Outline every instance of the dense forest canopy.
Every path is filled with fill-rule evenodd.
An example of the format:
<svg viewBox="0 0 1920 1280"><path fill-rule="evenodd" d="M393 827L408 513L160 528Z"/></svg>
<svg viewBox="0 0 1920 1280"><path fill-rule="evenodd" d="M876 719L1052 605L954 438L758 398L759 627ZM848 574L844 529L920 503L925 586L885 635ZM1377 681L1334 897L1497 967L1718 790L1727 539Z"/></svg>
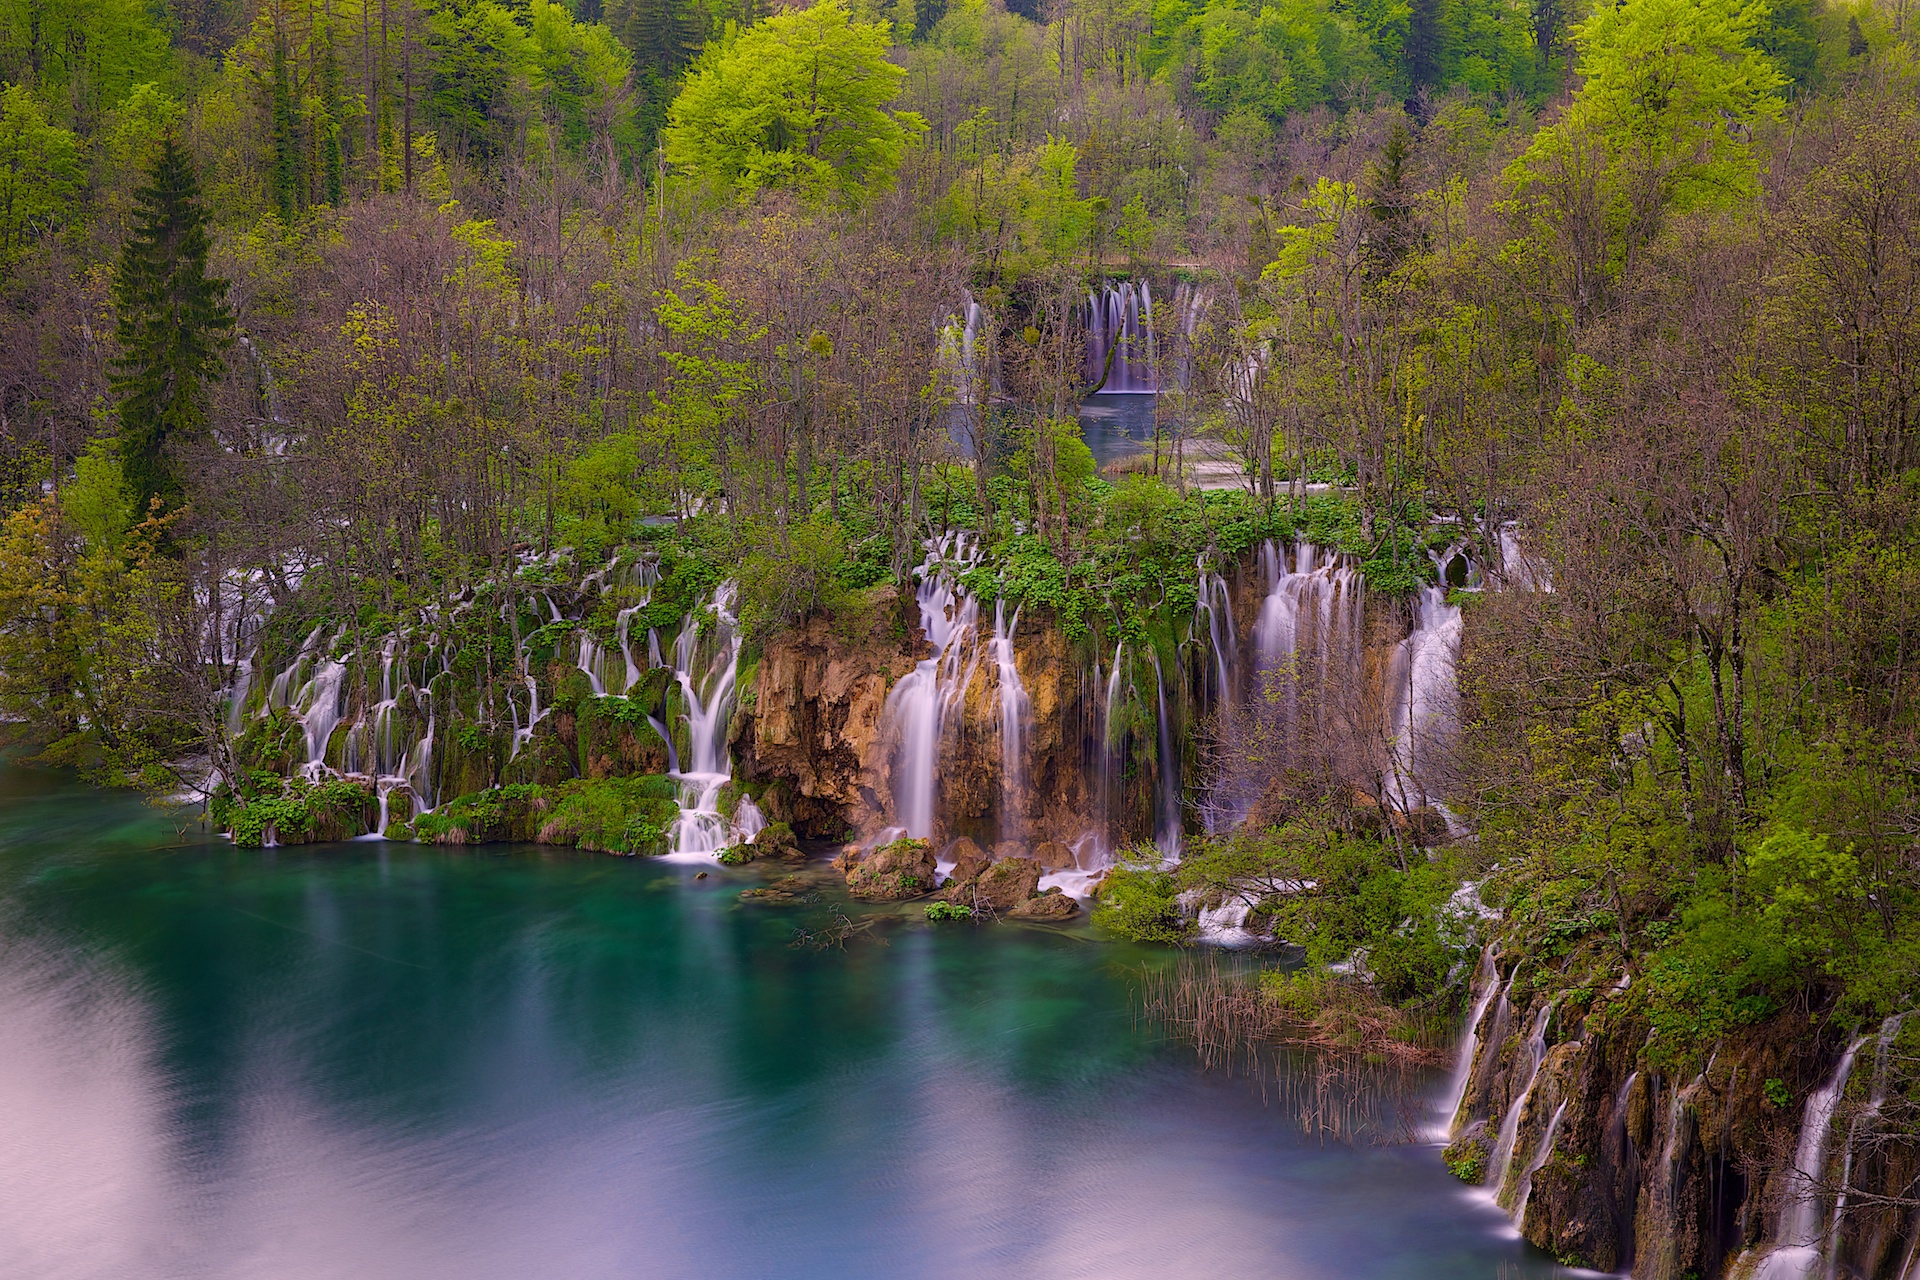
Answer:
<svg viewBox="0 0 1920 1280"><path fill-rule="evenodd" d="M1464 595L1463 734L1443 790L1478 840L1431 865L1389 840L1340 839L1342 777L1269 829L1198 841L1183 871L1141 870L1110 917L1141 936L1181 936L1176 892L1263 876L1354 887L1287 903L1288 930L1327 962L1366 946L1392 1000L1429 1000L1454 967L1444 937L1408 928L1471 873L1542 962L1574 952L1643 958L1659 1054L1688 1061L1732 1029L1798 1004L1861 1019L1904 1006L1920 967L1920 78L1912 14L1897 0L1048 0L829 0L768 10L729 0L0 0L0 706L56 761L161 790L235 765L226 691L262 641L284 652L323 620L373 636L563 547L594 564L635 540L672 548L675 611L733 579L752 644L813 615L848 617L905 593L930 537L968 529L982 552L968 582L1091 645L1172 644L1168 617L1195 609L1194 565L1220 565L1284 529L1352 554L1373 593L1403 599L1435 579L1425 548L1442 525L1490 565L1524 556L1551 590ZM1115 373L1111 346L1089 357L1090 294L1123 284L1154 307L1161 383L1146 460L1103 470L1082 439L1075 408ZM1195 482L1198 457L1230 461L1229 489Z"/></svg>

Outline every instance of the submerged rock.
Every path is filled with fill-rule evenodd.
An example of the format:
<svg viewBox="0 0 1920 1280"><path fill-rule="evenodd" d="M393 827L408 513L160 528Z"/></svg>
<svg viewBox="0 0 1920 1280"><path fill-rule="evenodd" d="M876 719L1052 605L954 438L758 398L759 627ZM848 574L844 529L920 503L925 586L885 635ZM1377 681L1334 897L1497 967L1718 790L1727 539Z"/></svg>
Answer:
<svg viewBox="0 0 1920 1280"><path fill-rule="evenodd" d="M1056 888L1052 888L1019 904L1007 913L1010 919L1034 921L1058 921L1070 918L1078 911L1078 904L1075 899Z"/></svg>

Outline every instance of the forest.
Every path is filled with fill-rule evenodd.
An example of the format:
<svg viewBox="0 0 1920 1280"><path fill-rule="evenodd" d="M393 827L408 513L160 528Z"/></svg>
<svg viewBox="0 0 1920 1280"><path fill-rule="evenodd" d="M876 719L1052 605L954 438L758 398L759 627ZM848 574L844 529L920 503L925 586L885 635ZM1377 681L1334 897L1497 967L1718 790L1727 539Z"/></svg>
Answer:
<svg viewBox="0 0 1920 1280"><path fill-rule="evenodd" d="M781 646L892 646L883 684L905 702L945 609L973 601L1004 705L1037 644L1104 700L1086 750L1118 761L1073 804L1105 815L1095 925L1133 939L1189 944L1218 907L1364 994L1406 1038L1469 1012L1488 940L1501 1009L1542 1010L1526 1085L1565 1043L1621 1043L1646 1075L1726 1085L1720 1115L1758 1189L1842 1045L1877 1026L1898 1087L1872 1105L1882 1187L1858 1212L1912 1219L1920 1161L1920 1027L1899 1027L1920 986L1920 73L1906 0L836 0L767 8L742 0L0 0L0 712L37 761L163 797L200 796L239 843L345 834L522 839L545 823L591 849L658 850L676 822L815 839L882 830L804 790L772 798L727 749L766 761ZM1444 609L1458 689L1415 770L1413 692L1394 718L1324 672L1305 689L1292 665L1229 670L1220 636L1252 575L1306 574L1312 548L1337 559L1356 620L1352 681L1377 683L1399 636L1405 684ZM1544 1190L1517 1211L1529 1238L1586 1265L1625 1265ZM1710 1274L1767 1227L1704 1208L1666 1272ZM1455 1171L1513 1158L1501 1115L1532 1114L1476 1069L1462 1105L1493 1125ZM1125 457L1097 456L1083 410L1123 387L1150 399ZM940 815L915 823L898 765L887 815L912 837L1002 835ZM709 658L752 730L710 726ZM1005 710L1003 791L1021 786L1012 750L1041 705Z"/></svg>

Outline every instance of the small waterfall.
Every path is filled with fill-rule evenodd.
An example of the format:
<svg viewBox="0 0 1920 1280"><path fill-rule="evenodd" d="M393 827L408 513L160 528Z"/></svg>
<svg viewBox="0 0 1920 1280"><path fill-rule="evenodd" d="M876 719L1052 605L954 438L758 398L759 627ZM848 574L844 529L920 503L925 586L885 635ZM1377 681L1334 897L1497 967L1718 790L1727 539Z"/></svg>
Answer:
<svg viewBox="0 0 1920 1280"><path fill-rule="evenodd" d="M1158 733L1157 770L1158 816L1156 842L1164 858L1175 860L1179 858L1182 846L1182 823L1178 757L1174 754L1171 727L1165 694L1165 684L1157 650L1150 649L1155 673Z"/></svg>
<svg viewBox="0 0 1920 1280"><path fill-rule="evenodd" d="M1904 1014L1896 1014L1884 1019L1876 1044L1874 1071L1867 1106L1850 1121L1843 1157L1840 1181L1828 1234L1828 1252L1825 1280L1836 1280L1843 1228L1851 1184L1854 1154L1857 1142L1863 1130L1870 1131L1877 1124L1885 1104L1888 1088L1889 1053L1904 1019Z"/></svg>
<svg viewBox="0 0 1920 1280"><path fill-rule="evenodd" d="M1003 798L1002 838L1020 838L1025 797L1025 751L1026 729L1031 716L1031 703L1018 670L1013 639L1019 618L1018 609L1010 623L1005 620L1004 601L996 599L994 635L989 647L994 661L999 699Z"/></svg>
<svg viewBox="0 0 1920 1280"><path fill-rule="evenodd" d="M696 666L701 650L701 629L694 617L687 618L675 647L675 672L687 705L689 760L674 775L680 786L680 815L671 831L672 857L710 859L730 844L729 824L718 808L722 790L732 778L732 764L726 743L734 700L741 639L731 607L737 589L731 580L717 588L712 603L715 622L712 638L712 654L701 672Z"/></svg>
<svg viewBox="0 0 1920 1280"><path fill-rule="evenodd" d="M1472 983L1482 989L1466 1022L1452 1075L1438 1111L1436 1130L1429 1135L1434 1141L1446 1141L1452 1134L1472 1076L1475 1056L1480 1043L1479 1032L1482 1021L1504 988L1494 961L1494 947L1490 943L1483 951Z"/></svg>
<svg viewBox="0 0 1920 1280"><path fill-rule="evenodd" d="M577 632L576 666L585 674L596 698L624 692L632 682L631 673L615 688L613 681L620 678L620 673L612 667L613 655L594 635L583 626ZM632 672L632 659L624 655L625 645L620 646L628 672Z"/></svg>
<svg viewBox="0 0 1920 1280"><path fill-rule="evenodd" d="M1205 292L1185 283L1176 284L1169 306L1156 308L1148 282L1115 282L1089 294L1084 369L1088 385L1097 385L1106 374L1103 392L1118 394L1153 394L1162 390L1160 336L1162 314L1172 317L1168 387L1184 387L1188 380L1191 340L1206 308Z"/></svg>
<svg viewBox="0 0 1920 1280"><path fill-rule="evenodd" d="M1220 575L1203 569L1199 577L1196 611L1206 616L1209 645L1213 659L1211 696L1214 707L1225 708L1236 706L1240 695L1238 674L1239 642L1233 614L1230 594L1226 582Z"/></svg>
<svg viewBox="0 0 1920 1280"><path fill-rule="evenodd" d="M1526 1210L1532 1193L1534 1176L1551 1156L1558 1129L1568 1103L1564 1099L1557 1106L1544 1130L1535 1154L1528 1164L1523 1174L1519 1198L1512 1217L1516 1226L1524 1227Z"/></svg>
<svg viewBox="0 0 1920 1280"><path fill-rule="evenodd" d="M233 681L228 693L225 726L229 738L237 738L244 730L244 707L250 691L254 665L250 659L243 658L237 661Z"/></svg>
<svg viewBox="0 0 1920 1280"><path fill-rule="evenodd" d="M328 743L341 718L341 696L348 668L346 661L328 659L319 665L299 696L298 715L304 731L306 756L301 773L311 781L318 781L325 771L325 756Z"/></svg>
<svg viewBox="0 0 1920 1280"><path fill-rule="evenodd" d="M929 559L920 566L918 596L922 627L935 652L894 685L885 702L885 717L897 746L890 775L895 821L912 838L931 839L935 832L938 756L947 719L963 695L979 656L970 640L976 634L978 607L974 597L958 588L954 568L972 564L974 555L970 541L962 534L948 534L929 549Z"/></svg>
<svg viewBox="0 0 1920 1280"><path fill-rule="evenodd" d="M986 313L969 294L959 313L949 313L938 334L938 359L951 381L954 405L971 406L980 403L984 389L981 375L979 341L986 322Z"/></svg>
<svg viewBox="0 0 1920 1280"><path fill-rule="evenodd" d="M625 677L623 691L632 689L639 680L642 670L633 655L630 633L632 618L650 604L653 591L658 581L659 565L656 559L644 559L635 563L629 572L631 587L640 593L635 603L619 610L616 616L616 642L624 661ZM656 634L649 628L648 635L649 648L648 668L662 665Z"/></svg>
<svg viewBox="0 0 1920 1280"><path fill-rule="evenodd" d="M1803 1113L1802 1128L1792 1168L1787 1171L1788 1189L1775 1233L1776 1244L1751 1274L1755 1280L1808 1280L1822 1261L1820 1200L1817 1182L1825 1167L1833 1117L1843 1095L1856 1058L1868 1038L1863 1036L1853 1041L1844 1052L1829 1082L1809 1095Z"/></svg>
<svg viewBox="0 0 1920 1280"><path fill-rule="evenodd" d="M1430 586L1422 588L1413 631L1396 648L1390 669L1393 745L1392 786L1403 811L1410 812L1429 803L1432 797L1424 782L1442 767L1438 758L1457 721L1456 667L1462 630L1461 609L1448 603L1444 587Z"/></svg>
<svg viewBox="0 0 1920 1280"><path fill-rule="evenodd" d="M1503 1117L1496 1145L1489 1164L1492 1185L1499 1201L1505 1192L1519 1126L1537 1081L1540 1067L1545 1056L1545 1033L1556 1002L1550 999L1536 1014L1524 1047L1527 1059L1525 1083Z"/></svg>

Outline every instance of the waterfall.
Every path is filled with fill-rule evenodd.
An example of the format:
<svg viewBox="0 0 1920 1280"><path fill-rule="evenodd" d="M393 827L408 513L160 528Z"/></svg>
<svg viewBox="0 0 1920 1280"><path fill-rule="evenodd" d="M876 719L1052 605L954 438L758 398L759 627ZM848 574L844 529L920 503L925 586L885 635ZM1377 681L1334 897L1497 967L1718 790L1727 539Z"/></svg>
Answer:
<svg viewBox="0 0 1920 1280"><path fill-rule="evenodd" d="M1520 1194L1513 1216L1516 1226L1524 1227L1526 1209L1532 1192L1534 1176L1550 1157L1559 1126L1567 1106L1566 1100L1562 1100L1555 1109L1543 1133L1534 1157L1530 1160L1523 1174Z"/></svg>
<svg viewBox="0 0 1920 1280"><path fill-rule="evenodd" d="M1545 1032L1555 1005L1555 1000L1549 1000L1536 1014L1524 1047L1527 1058L1525 1082L1519 1095L1511 1104L1503 1117L1496 1145L1490 1161L1491 1185L1495 1188L1496 1200L1504 1193L1519 1126L1536 1083L1545 1052Z"/></svg>
<svg viewBox="0 0 1920 1280"><path fill-rule="evenodd" d="M610 669L611 654L591 632L582 627L578 631L576 666L585 674L596 698L609 696L612 676ZM631 682L631 677L615 692L623 692ZM632 659L626 656L626 665L631 671ZM624 654L624 643L621 647Z"/></svg>
<svg viewBox="0 0 1920 1280"><path fill-rule="evenodd" d="M1878 1121L1885 1104L1888 1088L1888 1057L1905 1015L1895 1013L1884 1020L1876 1044L1874 1070L1867 1106L1850 1122L1843 1155L1841 1176L1828 1234L1828 1254L1824 1280L1836 1280L1843 1226L1851 1183L1854 1151L1862 1129L1871 1130Z"/></svg>
<svg viewBox="0 0 1920 1280"><path fill-rule="evenodd" d="M994 634L989 646L995 665L999 699L1003 798L1002 838L1016 838L1021 835L1019 818L1024 808L1025 786L1025 730L1031 715L1031 704L1017 667L1013 637L1020 616L1017 609L1011 624L1005 620L1004 601L996 600Z"/></svg>
<svg viewBox="0 0 1920 1280"><path fill-rule="evenodd" d="M951 564L967 567L975 558L970 540L963 534L948 534L929 547L929 558L920 566L917 596L923 630L935 651L889 691L884 716L897 745L890 776L895 820L911 838L931 839L935 830L938 756L947 718L960 701L978 658L976 651L969 662L969 640L976 632L978 605L972 596L958 588Z"/></svg>
<svg viewBox="0 0 1920 1280"><path fill-rule="evenodd" d="M1752 1272L1753 1280L1808 1280L1822 1260L1821 1219L1818 1184L1826 1163L1833 1117L1840 1103L1857 1056L1868 1038L1862 1035L1846 1048L1829 1082L1809 1095L1804 1108L1801 1131L1792 1168L1786 1171L1787 1193L1776 1228L1774 1246Z"/></svg>
<svg viewBox="0 0 1920 1280"><path fill-rule="evenodd" d="M1480 1025L1494 1001L1505 989L1494 961L1494 946L1490 943L1483 951L1474 976L1474 984L1483 988L1466 1022L1461 1043L1456 1053L1456 1063L1438 1112L1436 1130L1429 1135L1434 1141L1446 1141L1457 1124L1459 1110L1464 1101L1473 1070L1475 1055L1478 1049Z"/></svg>
<svg viewBox="0 0 1920 1280"><path fill-rule="evenodd" d="M729 825L719 808L722 789L731 781L732 765L726 742L733 705L741 640L731 608L736 584L729 580L718 587L711 603L714 615L713 652L702 672L695 669L701 651L699 622L689 616L675 645L675 674L687 703L689 758L674 775L680 787L680 814L671 831L672 857L709 860L729 844Z"/></svg>
<svg viewBox="0 0 1920 1280"><path fill-rule="evenodd" d="M1099 385L1104 372L1106 380L1101 392L1119 394L1153 394L1162 390L1159 321L1163 313L1172 317L1171 336L1174 342L1167 387L1184 387L1188 379L1190 341L1206 308L1206 293L1185 283L1176 284L1169 307L1156 308L1148 282L1114 282L1089 293L1085 353L1085 376L1089 385ZM1112 354L1111 370L1107 367L1110 350Z"/></svg>
<svg viewBox="0 0 1920 1280"><path fill-rule="evenodd" d="M233 682L229 690L225 721L225 727L229 738L236 738L243 732L243 713L253 674L253 665L250 659L243 658L237 661Z"/></svg>
<svg viewBox="0 0 1920 1280"><path fill-rule="evenodd" d="M619 610L616 616L616 642L624 661L625 679L623 690L630 690L639 680L643 668L634 659L630 638L632 618L650 604L653 591L658 581L658 560L646 559L636 562L629 573L633 580L629 585L638 590L640 598L634 603ZM648 634L649 650L647 667L662 666L656 633L650 628Z"/></svg>
<svg viewBox="0 0 1920 1280"><path fill-rule="evenodd" d="M341 718L340 702L347 669L347 661L330 659L321 663L299 695L297 713L304 731L306 757L301 772L311 781L318 781L325 770L325 755L328 743Z"/></svg>
<svg viewBox="0 0 1920 1280"><path fill-rule="evenodd" d="M1155 673L1158 729L1157 789L1159 804L1156 843L1165 859L1175 860L1179 859L1182 843L1182 823L1178 759L1174 753L1165 693L1165 684L1157 650L1150 649Z"/></svg>
<svg viewBox="0 0 1920 1280"><path fill-rule="evenodd" d="M1200 574L1196 610L1206 615L1209 644L1213 659L1213 706L1220 708L1233 707L1239 700L1238 662L1239 642L1232 610L1231 598L1226 582L1220 575L1203 569Z"/></svg>
<svg viewBox="0 0 1920 1280"><path fill-rule="evenodd" d="M1430 586L1422 587L1414 629L1396 648L1390 669L1393 744L1391 785L1404 813L1425 806L1433 799L1420 772L1424 766L1429 778L1440 763L1436 760L1457 720L1456 668L1462 629L1461 609L1448 603L1444 587Z"/></svg>

